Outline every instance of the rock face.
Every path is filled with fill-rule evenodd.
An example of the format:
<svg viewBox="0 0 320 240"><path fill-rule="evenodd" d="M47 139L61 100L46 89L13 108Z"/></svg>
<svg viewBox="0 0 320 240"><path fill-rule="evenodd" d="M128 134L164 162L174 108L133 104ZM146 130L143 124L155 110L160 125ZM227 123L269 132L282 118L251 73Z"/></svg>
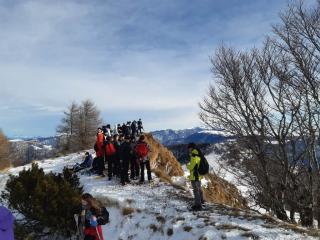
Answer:
<svg viewBox="0 0 320 240"><path fill-rule="evenodd" d="M167 182L172 183L171 178L175 176L183 176L184 172L180 164L174 156L173 153L153 138L152 134L145 134L147 143L148 143L151 149L151 154L150 159L151 167L156 174ZM232 184L214 174L209 174L205 176L207 182L206 187L203 187L204 196L206 201L212 203L224 204L232 207L241 208L246 208L246 201L240 194L237 188Z"/></svg>

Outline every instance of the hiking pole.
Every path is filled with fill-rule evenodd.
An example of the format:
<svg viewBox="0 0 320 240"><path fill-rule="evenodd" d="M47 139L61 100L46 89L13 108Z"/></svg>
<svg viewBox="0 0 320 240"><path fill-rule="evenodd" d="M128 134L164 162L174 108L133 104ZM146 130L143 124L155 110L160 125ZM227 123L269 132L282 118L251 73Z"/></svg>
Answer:
<svg viewBox="0 0 320 240"><path fill-rule="evenodd" d="M80 235L79 224L78 219L79 221L79 215L78 214L74 214L74 218L76 223L77 231L77 239L80 239Z"/></svg>

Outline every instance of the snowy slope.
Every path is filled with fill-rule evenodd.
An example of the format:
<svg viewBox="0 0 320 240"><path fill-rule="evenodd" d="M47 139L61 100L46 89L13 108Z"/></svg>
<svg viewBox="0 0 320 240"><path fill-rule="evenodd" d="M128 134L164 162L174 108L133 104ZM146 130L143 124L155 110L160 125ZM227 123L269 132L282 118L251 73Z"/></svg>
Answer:
<svg viewBox="0 0 320 240"><path fill-rule="evenodd" d="M229 208L223 205L207 204L205 211L195 212L189 212L188 207L192 200L190 192L179 190L167 184L161 182L156 177L153 184L120 186L117 180L107 182L106 178L97 178L93 176L88 176L80 175L81 182L84 186L85 191L89 192L106 204L107 207L110 212L110 218L111 222L103 227L105 239L121 239L125 240L129 239L144 240L173 239L177 240L210 239L287 239L316 239L300 233L296 233L289 229L279 226L280 224L257 213L243 210ZM64 157L42 161L39 161L39 166L44 168L45 172L53 171L58 172L62 171L63 167L67 165L71 166L75 163L81 161L83 154L73 154ZM0 174L0 187L2 190L8 177L8 173ZM10 169L9 173L16 174L24 168L22 167Z"/></svg>

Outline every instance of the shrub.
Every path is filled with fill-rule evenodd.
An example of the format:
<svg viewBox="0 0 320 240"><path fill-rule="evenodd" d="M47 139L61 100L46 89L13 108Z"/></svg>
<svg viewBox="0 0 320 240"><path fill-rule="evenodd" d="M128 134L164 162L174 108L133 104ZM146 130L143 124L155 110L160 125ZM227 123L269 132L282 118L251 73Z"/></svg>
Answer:
<svg viewBox="0 0 320 240"><path fill-rule="evenodd" d="M13 176L11 175L6 185L5 190L2 194L2 198L7 201L10 208L14 209L20 213L25 217L25 221L28 225L30 232L35 232L36 234L43 235L44 229L46 229L46 234L53 234L65 236L70 236L74 234L75 229L74 214L80 211L81 201L81 195L83 190L79 182L79 178L75 175L71 173L66 169L60 174L49 173L45 175L43 169L39 168L37 164L33 164L30 169L21 171L18 176Z"/></svg>

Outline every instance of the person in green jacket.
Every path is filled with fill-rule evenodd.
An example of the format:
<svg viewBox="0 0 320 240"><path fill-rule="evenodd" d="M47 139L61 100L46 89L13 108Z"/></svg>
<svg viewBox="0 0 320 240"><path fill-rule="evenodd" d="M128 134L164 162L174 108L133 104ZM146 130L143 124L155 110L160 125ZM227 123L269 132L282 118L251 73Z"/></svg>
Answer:
<svg viewBox="0 0 320 240"><path fill-rule="evenodd" d="M188 147L190 158L190 162L191 163L187 164L187 167L190 172L189 180L191 181L192 186L194 195L195 203L192 207L192 210L201 210L202 208L202 203L204 203L202 190L201 187L201 181L202 177L198 172L198 168L201 160L199 151L196 147L195 143L190 143L189 142Z"/></svg>

